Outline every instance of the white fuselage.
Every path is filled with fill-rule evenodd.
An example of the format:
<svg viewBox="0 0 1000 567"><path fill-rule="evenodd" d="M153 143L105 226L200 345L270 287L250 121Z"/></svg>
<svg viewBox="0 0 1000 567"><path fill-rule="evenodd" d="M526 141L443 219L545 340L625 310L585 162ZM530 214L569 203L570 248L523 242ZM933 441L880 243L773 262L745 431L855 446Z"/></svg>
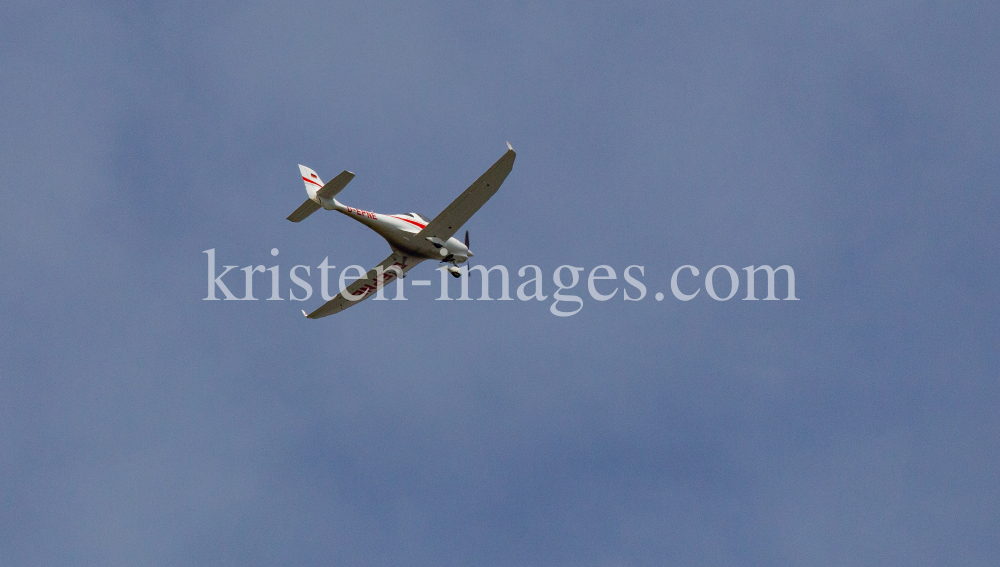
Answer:
<svg viewBox="0 0 1000 567"><path fill-rule="evenodd" d="M428 224L428 220L415 213L389 215L358 209L344 205L336 200L316 196L315 198L324 209L337 211L367 226L383 237L394 251L400 251L410 255L459 265L473 255L465 244L453 237L444 242L418 238L417 234Z"/></svg>

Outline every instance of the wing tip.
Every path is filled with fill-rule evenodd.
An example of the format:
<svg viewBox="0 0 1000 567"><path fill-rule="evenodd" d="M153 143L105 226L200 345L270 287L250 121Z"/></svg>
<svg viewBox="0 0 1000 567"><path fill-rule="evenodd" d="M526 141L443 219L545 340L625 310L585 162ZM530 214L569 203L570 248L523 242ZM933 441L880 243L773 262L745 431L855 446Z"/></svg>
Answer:
<svg viewBox="0 0 1000 567"><path fill-rule="evenodd" d="M513 151L513 149L509 141L506 142L509 151Z"/></svg>

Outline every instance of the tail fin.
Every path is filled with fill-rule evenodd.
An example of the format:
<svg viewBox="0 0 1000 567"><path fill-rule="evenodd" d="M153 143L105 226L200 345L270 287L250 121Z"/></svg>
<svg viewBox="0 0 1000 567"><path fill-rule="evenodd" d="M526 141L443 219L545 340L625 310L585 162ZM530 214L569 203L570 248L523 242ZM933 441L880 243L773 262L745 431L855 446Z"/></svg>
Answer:
<svg viewBox="0 0 1000 567"><path fill-rule="evenodd" d="M321 208L320 201L317 195L324 184L321 178L312 169L300 164L299 169L309 198L289 216L286 218L290 221L295 222L300 222L317 210Z"/></svg>
<svg viewBox="0 0 1000 567"><path fill-rule="evenodd" d="M315 198L319 190L323 187L324 183L314 170L303 165L299 164L298 166L307 192L311 200Z"/></svg>
<svg viewBox="0 0 1000 567"><path fill-rule="evenodd" d="M354 174L345 170L329 182L324 184L321 178L311 169L300 164L298 165L309 198L287 218L293 222L299 222L306 218L321 207L324 200L329 202L354 178Z"/></svg>

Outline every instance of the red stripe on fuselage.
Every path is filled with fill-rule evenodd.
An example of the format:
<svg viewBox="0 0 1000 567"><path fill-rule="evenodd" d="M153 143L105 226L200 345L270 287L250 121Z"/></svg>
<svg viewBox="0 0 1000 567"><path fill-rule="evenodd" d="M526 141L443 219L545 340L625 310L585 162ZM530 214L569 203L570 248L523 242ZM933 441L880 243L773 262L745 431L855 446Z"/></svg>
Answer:
<svg viewBox="0 0 1000 567"><path fill-rule="evenodd" d="M417 226L422 229L426 227L426 225L409 219L393 215L388 215L394 218L404 221Z"/></svg>

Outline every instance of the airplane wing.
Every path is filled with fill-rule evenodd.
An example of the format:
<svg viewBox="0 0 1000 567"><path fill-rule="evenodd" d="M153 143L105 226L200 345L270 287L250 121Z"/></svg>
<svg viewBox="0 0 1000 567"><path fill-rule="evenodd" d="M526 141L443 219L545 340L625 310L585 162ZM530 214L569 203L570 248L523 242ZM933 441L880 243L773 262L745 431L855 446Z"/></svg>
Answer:
<svg viewBox="0 0 1000 567"><path fill-rule="evenodd" d="M445 241L454 235L496 192L512 169L516 155L508 142L508 151L444 210L433 219L416 237L421 239L432 237Z"/></svg>
<svg viewBox="0 0 1000 567"><path fill-rule="evenodd" d="M377 293L378 289L393 281L399 275L390 267L394 266L401 270L404 274L423 260L423 258L406 256L398 252L393 252L390 256L373 268L364 277L357 280L350 285L342 292L311 313L305 315L311 319L316 319L337 313ZM382 267L383 275L380 282L376 282L379 267ZM354 300L347 297L345 293L354 296Z"/></svg>

